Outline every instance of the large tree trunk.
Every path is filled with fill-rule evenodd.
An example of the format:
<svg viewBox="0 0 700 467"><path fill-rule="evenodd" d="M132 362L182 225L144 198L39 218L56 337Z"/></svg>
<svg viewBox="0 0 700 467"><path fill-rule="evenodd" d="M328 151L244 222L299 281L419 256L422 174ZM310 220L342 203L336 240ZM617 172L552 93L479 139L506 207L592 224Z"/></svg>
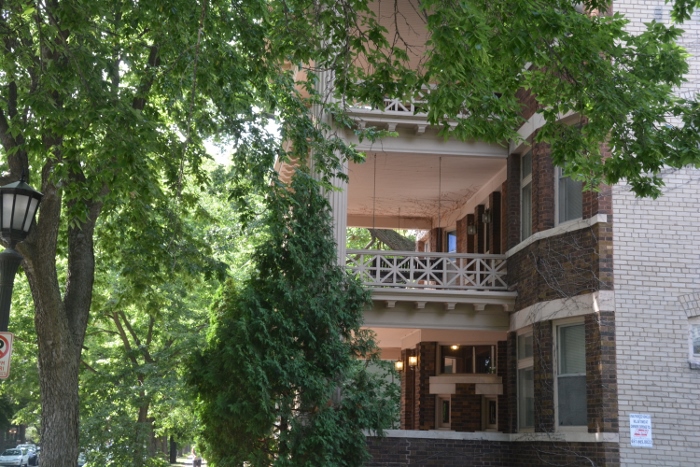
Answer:
<svg viewBox="0 0 700 467"><path fill-rule="evenodd" d="M371 235L376 238L387 246L392 250L401 251L415 251L415 241L403 236L394 230L386 229L368 229Z"/></svg>
<svg viewBox="0 0 700 467"><path fill-rule="evenodd" d="M79 448L79 405L78 384L81 350L86 330L93 289L95 261L93 247L93 236L94 226L101 207L99 203L87 204L88 220L84 224L68 229L68 252L67 281L63 294L59 285L56 264L58 232L61 212L61 192L49 179L51 168L48 163L44 170L42 188L44 193L38 223L27 241L19 244L18 249L25 259L23 263L29 282L35 305L35 322L39 351L38 360L42 410L41 426L42 458L42 467L76 467Z"/></svg>

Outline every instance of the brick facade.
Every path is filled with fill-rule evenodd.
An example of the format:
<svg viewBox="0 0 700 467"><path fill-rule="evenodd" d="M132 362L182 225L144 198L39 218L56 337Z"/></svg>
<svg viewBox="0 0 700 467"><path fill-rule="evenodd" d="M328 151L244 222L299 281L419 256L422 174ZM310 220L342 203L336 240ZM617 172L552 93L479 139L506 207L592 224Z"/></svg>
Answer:
<svg viewBox="0 0 700 467"><path fill-rule="evenodd" d="M551 321L533 323L533 360L535 401L534 414L534 427L536 432L553 432L555 427L554 399L553 346L554 341Z"/></svg>
<svg viewBox="0 0 700 467"><path fill-rule="evenodd" d="M517 421L517 405L512 405L511 400L516 401L517 394L515 384L516 380L515 377L517 369L517 363L512 373L509 359L515 359L515 345L511 349L510 336L508 341L499 341L497 345L497 374L501 379L503 386L503 394L497 397L498 405L498 431L506 433L514 432ZM515 421L513 424L513 416L516 416Z"/></svg>
<svg viewBox="0 0 700 467"><path fill-rule="evenodd" d="M436 400L435 395L430 394L429 387L429 378L436 375L437 349L437 342L422 342L417 345L418 364L416 368L412 370L415 378L416 406L414 412L414 429L425 430L435 429L435 421Z"/></svg>
<svg viewBox="0 0 700 467"><path fill-rule="evenodd" d="M372 459L364 464L368 467L396 467L409 465L443 467L529 467L543 465L578 467L619 467L619 449L617 443L567 443L526 441L520 442L506 442L479 440L431 439L417 438L383 438L369 437L367 440Z"/></svg>
<svg viewBox="0 0 700 467"><path fill-rule="evenodd" d="M606 223L598 223L590 227L546 238L531 244L509 257L508 282L518 293L516 301L516 310L530 306L539 302L570 297L601 290L612 290L613 275L612 225Z"/></svg>
<svg viewBox="0 0 700 467"><path fill-rule="evenodd" d="M607 432L617 433L619 429L618 418L616 361L615 340L615 317L613 312L602 311L597 314L586 315L585 319L586 337L586 360L588 416L588 431L592 433Z"/></svg>
<svg viewBox="0 0 700 467"><path fill-rule="evenodd" d="M451 398L451 427L452 431L463 432L473 432L482 430L482 396L475 393L475 384L456 384L456 391Z"/></svg>

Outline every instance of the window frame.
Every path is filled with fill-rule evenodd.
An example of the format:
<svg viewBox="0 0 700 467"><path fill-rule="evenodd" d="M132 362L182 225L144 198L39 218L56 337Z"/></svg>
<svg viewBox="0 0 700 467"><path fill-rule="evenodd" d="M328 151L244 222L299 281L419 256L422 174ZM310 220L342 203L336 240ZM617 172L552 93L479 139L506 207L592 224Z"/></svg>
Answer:
<svg viewBox="0 0 700 467"><path fill-rule="evenodd" d="M458 230L454 229L449 231L445 231L445 252L450 253L457 253L458 247L458 240L457 231ZM452 251L450 248L450 237L454 237L455 248Z"/></svg>
<svg viewBox="0 0 700 467"><path fill-rule="evenodd" d="M435 396L437 400L435 413L436 417L436 425L435 425L438 430L451 430L451 418L452 414L451 399L451 395L447 394L440 394ZM448 422L444 422L444 407L445 402L448 407Z"/></svg>
<svg viewBox="0 0 700 467"><path fill-rule="evenodd" d="M700 339L700 316L696 316L688 318L688 357L689 367L692 369L700 370L700 352L696 353L694 350L694 339Z"/></svg>
<svg viewBox="0 0 700 467"><path fill-rule="evenodd" d="M438 343L438 351L437 374L440 375L478 375L497 374L498 369L497 366L497 344L493 343L481 343L459 344L450 344ZM450 373L446 373L443 371L444 367L445 358L457 358L450 355L445 356L443 352L443 347L450 347L453 345L459 345L459 347L471 347L471 372L460 373L454 372ZM485 373L480 373L476 371L477 367L477 360L476 347L486 347L490 347L490 371Z"/></svg>
<svg viewBox="0 0 700 467"><path fill-rule="evenodd" d="M559 405L559 377L565 375L561 375L561 365L560 330L563 328L577 326L583 326L584 332L584 359L586 358L585 339L585 321L579 317L556 321L553 325L553 378L554 382L553 387L555 420L554 421L555 431L562 432L588 432L588 402L587 391L585 392L586 412L586 424L580 425L561 426L559 420L560 412ZM587 377L585 366L583 373L567 374L564 376L582 376Z"/></svg>
<svg viewBox="0 0 700 467"><path fill-rule="evenodd" d="M555 213L554 217L555 221L555 225L560 225L579 220L583 218L583 183L574 181L571 178L564 175L562 167L555 166L554 198L555 202ZM581 192L581 198L580 215L577 217L568 218L564 220L560 220L561 209L560 194L561 191L560 186L562 178L572 180L572 182L580 184ZM564 196L568 196L567 191ZM564 201L566 204L566 199Z"/></svg>
<svg viewBox="0 0 700 467"><path fill-rule="evenodd" d="M498 431L498 400L497 396L491 395L487 395L482 397L482 427L483 431ZM492 416L493 414L493 423L491 423Z"/></svg>

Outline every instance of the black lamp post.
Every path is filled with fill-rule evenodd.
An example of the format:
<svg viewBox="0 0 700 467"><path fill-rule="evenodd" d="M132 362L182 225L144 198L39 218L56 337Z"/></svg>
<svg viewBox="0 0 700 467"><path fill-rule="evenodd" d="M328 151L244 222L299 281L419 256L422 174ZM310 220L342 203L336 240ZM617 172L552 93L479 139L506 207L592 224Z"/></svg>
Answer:
<svg viewBox="0 0 700 467"><path fill-rule="evenodd" d="M8 329L11 300L15 275L23 258L14 248L16 244L24 240L34 222L34 218L43 194L35 190L22 180L0 187L0 235L10 246L0 254L0 332L6 332Z"/></svg>

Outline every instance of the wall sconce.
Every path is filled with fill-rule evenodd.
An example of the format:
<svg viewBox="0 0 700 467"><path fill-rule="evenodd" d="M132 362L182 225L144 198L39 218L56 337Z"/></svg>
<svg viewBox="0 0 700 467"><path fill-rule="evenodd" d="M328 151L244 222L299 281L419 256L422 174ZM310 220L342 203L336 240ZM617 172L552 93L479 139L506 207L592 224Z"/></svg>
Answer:
<svg viewBox="0 0 700 467"><path fill-rule="evenodd" d="M404 367L404 362L401 360L399 360L394 362L395 368L395 370L399 372L403 371Z"/></svg>
<svg viewBox="0 0 700 467"><path fill-rule="evenodd" d="M467 227L467 234L470 235L474 235L477 233L477 229L475 225L473 224L468 224Z"/></svg>
<svg viewBox="0 0 700 467"><path fill-rule="evenodd" d="M418 361L418 357L416 356L409 356L408 359L408 363L410 367L414 367L417 366Z"/></svg>
<svg viewBox="0 0 700 467"><path fill-rule="evenodd" d="M490 209L487 209L483 212L482 217L482 222L485 224L491 223L492 219L491 213Z"/></svg>
<svg viewBox="0 0 700 467"><path fill-rule="evenodd" d="M459 345L451 345L451 350L457 350L459 349Z"/></svg>

